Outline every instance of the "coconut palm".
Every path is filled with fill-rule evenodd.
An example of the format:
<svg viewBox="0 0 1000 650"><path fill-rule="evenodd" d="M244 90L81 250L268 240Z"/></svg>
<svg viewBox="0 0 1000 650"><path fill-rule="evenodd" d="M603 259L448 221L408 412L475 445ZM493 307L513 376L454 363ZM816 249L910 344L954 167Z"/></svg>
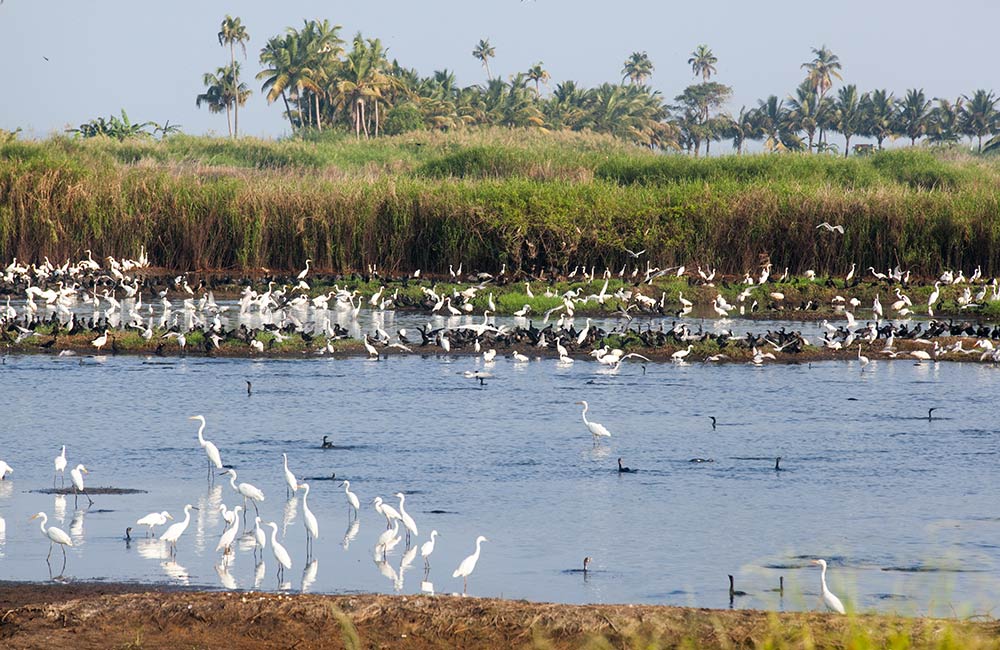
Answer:
<svg viewBox="0 0 1000 650"><path fill-rule="evenodd" d="M984 136L997 133L1000 128L1000 114L995 107L999 99L992 91L978 89L972 97L963 96L964 102L959 113L959 124L961 133L978 139L978 152L982 153Z"/></svg>
<svg viewBox="0 0 1000 650"><path fill-rule="evenodd" d="M488 81L491 77L488 61L491 58L495 57L495 47L491 46L488 39L481 39L471 54L477 59L481 61L486 71Z"/></svg>
<svg viewBox="0 0 1000 650"><path fill-rule="evenodd" d="M839 89L835 103L834 122L834 128L845 137L845 144L844 157L848 156L850 152L850 140L863 127L864 110L863 106L867 96L859 96L855 84L849 84Z"/></svg>
<svg viewBox="0 0 1000 650"><path fill-rule="evenodd" d="M833 84L833 78L842 79L839 71L843 68L838 57L824 45L818 49L812 48L814 56L813 60L802 64L800 68L807 69L807 78L811 83L817 95L817 101L821 102Z"/></svg>
<svg viewBox="0 0 1000 650"><path fill-rule="evenodd" d="M711 49L706 45L702 44L697 46L688 60L688 64L690 65L695 76L702 76L703 81L707 82L713 74L718 73L714 64L718 62Z"/></svg>
<svg viewBox="0 0 1000 650"><path fill-rule="evenodd" d="M911 146L915 145L917 139L927 134L930 123L931 112L930 114L931 102L926 99L923 89L909 89L903 99L897 102L897 116L895 129L896 133L910 138Z"/></svg>
<svg viewBox="0 0 1000 650"><path fill-rule="evenodd" d="M246 48L245 44L250 38L247 30L238 16L234 18L227 14L221 25L217 36L220 46L229 45L231 53L231 67L236 73L232 80L233 84L230 94L235 97L240 96L240 85L238 74L239 68L236 67L235 54L235 45L239 44L246 59ZM236 102L234 106L233 127L231 131L231 136L238 137L238 118L240 102Z"/></svg>
<svg viewBox="0 0 1000 650"><path fill-rule="evenodd" d="M954 102L945 98L935 98L936 104L931 110L928 131L929 140L936 143L954 143L959 141L961 137L961 112L965 98L959 97Z"/></svg>
<svg viewBox="0 0 1000 650"><path fill-rule="evenodd" d="M633 84L643 84L645 80L649 78L654 70L654 66L647 53L643 52L633 52L625 62L622 71L623 76L622 83L627 79Z"/></svg>
<svg viewBox="0 0 1000 650"><path fill-rule="evenodd" d="M892 136L894 124L896 120L897 105L892 94L884 89L872 91L864 96L863 107L864 116L862 122L862 127L858 134L874 138L877 142L879 151L883 149L883 143L885 139Z"/></svg>
<svg viewBox="0 0 1000 650"><path fill-rule="evenodd" d="M744 106L740 110L736 118L728 117L728 123L723 130L723 136L733 139L733 148L737 151L737 155L741 155L744 145L747 140L753 140L759 137L760 132L754 110L748 109Z"/></svg>
<svg viewBox="0 0 1000 650"><path fill-rule="evenodd" d="M283 101L289 122L294 131L296 127L288 99L288 95L297 85L297 75L302 64L299 52L299 43L297 35L292 32L288 32L282 36L277 36L270 39L262 50L259 59L261 64L267 66L255 76L259 80L264 79L261 90L265 95L268 103L273 103L279 96ZM303 125L300 119L299 126Z"/></svg>
<svg viewBox="0 0 1000 650"><path fill-rule="evenodd" d="M770 95L766 100L758 100L758 106L755 110L757 124L761 135L764 139L764 146L766 151L781 151L785 149L786 133L789 126L788 117L788 111L783 101L774 95Z"/></svg>
<svg viewBox="0 0 1000 650"><path fill-rule="evenodd" d="M230 138L234 135L233 124L231 117L234 108L245 104L251 93L246 84L238 83L239 71L239 62L231 66L218 68L215 73L204 73L203 82L207 90L196 97L196 106L200 108L204 103L212 113L226 112Z"/></svg>
<svg viewBox="0 0 1000 650"><path fill-rule="evenodd" d="M818 103L815 91L809 80L805 80L797 88L794 96L788 98L788 122L793 130L804 132L806 136L808 151L812 152L814 148L814 139L823 117L820 110L821 104Z"/></svg>
<svg viewBox="0 0 1000 650"><path fill-rule="evenodd" d="M527 71L526 76L528 80L535 83L535 88L536 96L540 96L539 83L547 83L550 78L550 74L543 68L543 62L538 62Z"/></svg>

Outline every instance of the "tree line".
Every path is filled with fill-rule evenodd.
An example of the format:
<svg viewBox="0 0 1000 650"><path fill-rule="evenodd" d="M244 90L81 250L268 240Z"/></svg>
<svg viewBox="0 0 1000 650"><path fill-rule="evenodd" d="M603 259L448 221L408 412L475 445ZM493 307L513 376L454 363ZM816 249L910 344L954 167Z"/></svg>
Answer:
<svg viewBox="0 0 1000 650"><path fill-rule="evenodd" d="M489 65L497 50L487 39L480 40L470 53L484 65L485 83L460 87L453 72L443 68L426 77L392 59L379 38L365 38L359 32L348 42L340 37L342 27L326 21L305 20L301 28L290 28L268 40L257 57L262 68L255 76L268 103L279 103L294 133L346 128L362 139L423 129L453 130L471 125L596 131L652 148L709 154L712 143L727 140L739 154L750 141L762 142L766 151L851 152L851 141L860 137L871 138L880 150L888 139L904 138L911 142L957 143L967 136L979 151L1000 147L999 97L991 90L980 89L953 99L927 96L923 89L912 88L897 96L887 88L862 92L853 84L835 85L842 80L840 58L825 46L812 49L812 59L802 64L805 79L787 96L772 95L733 114L722 110L732 95L732 88L714 80L718 59L707 45L699 45L687 60L697 80L670 101L647 84L656 69L646 52L633 52L624 62L621 80L586 89L570 79L553 85L550 92L542 92L553 83L542 61L505 79L493 76ZM239 135L239 111L253 93L242 78L237 46L245 58L249 33L239 18L226 15L218 33L218 43L228 49L229 63L203 76L205 91L197 96L196 104L226 115L231 137Z"/></svg>

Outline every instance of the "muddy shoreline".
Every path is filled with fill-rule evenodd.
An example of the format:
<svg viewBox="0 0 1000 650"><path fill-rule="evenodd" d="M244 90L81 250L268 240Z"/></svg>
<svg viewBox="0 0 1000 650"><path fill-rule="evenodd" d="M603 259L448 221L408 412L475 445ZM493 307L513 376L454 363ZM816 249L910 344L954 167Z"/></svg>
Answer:
<svg viewBox="0 0 1000 650"><path fill-rule="evenodd" d="M846 617L816 613L779 613L756 610L718 610L646 605L570 605L448 596L322 595L216 592L154 588L148 585L88 583L64 584L0 583L0 644L6 648L72 647L77 650L120 648L412 648L416 649L447 648L649 648L685 646L703 648L812 647L848 647L862 637L878 648L908 636L910 644L893 647L997 647L1000 642L1000 625L994 621L965 621L868 615ZM939 645L946 636L959 645Z"/></svg>

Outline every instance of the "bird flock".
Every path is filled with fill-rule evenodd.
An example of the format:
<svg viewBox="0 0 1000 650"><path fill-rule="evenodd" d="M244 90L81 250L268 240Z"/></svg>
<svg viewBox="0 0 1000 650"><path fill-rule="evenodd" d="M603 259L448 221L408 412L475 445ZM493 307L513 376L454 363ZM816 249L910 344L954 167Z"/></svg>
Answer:
<svg viewBox="0 0 1000 650"><path fill-rule="evenodd" d="M264 571L264 550L269 546L277 568L278 585L283 585L284 570L292 569L295 563L291 554L278 538L278 522L262 520L260 512L266 501L263 491L249 482L238 482L237 470L223 465L218 447L204 436L207 421L201 414L189 418L198 422L197 440L208 463L208 482L214 481L216 473L227 477L234 496L243 502L229 510L224 503L218 506L226 525L214 549L221 559L217 569L228 574L228 566L235 558L242 540L249 542L259 573ZM429 540L418 546L414 543L420 532L415 519L405 508L406 494L397 491L398 509L377 496L373 499L374 509L386 522L386 530L379 534L373 550L373 559L382 573L392 577L397 590L402 588L402 574L412 563L419 551L424 563L423 591L433 593L433 584L429 580L431 559L439 532L432 530ZM302 493L302 517L306 534L305 564L314 567L314 543L320 539L320 521L309 505L309 484L298 479L289 467L287 454L282 453L283 471L288 497ZM183 507L183 518L169 525L158 538L171 562L175 558L196 506L188 502ZM39 511L31 519L39 519L41 534L50 542L46 561L51 568L51 554L57 545L62 551L63 560L59 576L64 573L67 561L66 547L74 547L73 538L57 526L48 526L48 514ZM361 504L348 479L340 482L344 492L350 526L345 545L358 534L360 523L358 519ZM459 563L451 577L463 579L463 594L467 593L468 581L478 562L485 537L480 535L475 541L475 551ZM155 538L156 529L175 519L169 511L150 512L135 520L135 526L145 527L145 536ZM79 463L71 472L74 495L88 497L81 476L88 471ZM402 542L405 552L398 572L388 564L388 553ZM67 467L66 450L65 445L53 461L57 476ZM285 521L293 519L298 501L289 497L282 516ZM0 481L13 472L13 468L5 461L0 461ZM249 507L254 509L253 528L246 525ZM132 525L126 528L126 540L131 541ZM6 523L0 517L0 527ZM265 532L269 527L270 537Z"/></svg>

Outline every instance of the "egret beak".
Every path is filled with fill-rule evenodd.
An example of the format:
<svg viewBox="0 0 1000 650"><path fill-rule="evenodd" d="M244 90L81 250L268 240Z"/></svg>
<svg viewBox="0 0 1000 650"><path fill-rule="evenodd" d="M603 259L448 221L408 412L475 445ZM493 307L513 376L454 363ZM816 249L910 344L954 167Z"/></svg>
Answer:
<svg viewBox="0 0 1000 650"><path fill-rule="evenodd" d="M197 507L196 507L192 506L191 510L201 510Z"/></svg>
<svg viewBox="0 0 1000 650"><path fill-rule="evenodd" d="M174 518L168 513L166 516L168 519L173 520Z"/></svg>
<svg viewBox="0 0 1000 650"><path fill-rule="evenodd" d="M821 563L817 560L811 560L810 563L812 565L817 565L817 566Z"/></svg>
<svg viewBox="0 0 1000 650"><path fill-rule="evenodd" d="M36 515L32 515L29 519L29 521L34 520L38 518L38 514L34 514Z"/></svg>
<svg viewBox="0 0 1000 650"><path fill-rule="evenodd" d="M81 468L82 473L87 474L89 474L89 470L88 470L85 468Z"/></svg>

